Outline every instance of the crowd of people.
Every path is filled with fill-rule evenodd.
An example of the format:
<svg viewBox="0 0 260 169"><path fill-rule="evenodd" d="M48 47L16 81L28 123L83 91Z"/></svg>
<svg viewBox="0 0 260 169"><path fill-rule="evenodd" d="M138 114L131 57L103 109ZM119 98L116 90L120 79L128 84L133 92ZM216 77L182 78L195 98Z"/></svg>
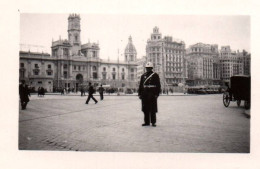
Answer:
<svg viewBox="0 0 260 169"><path fill-rule="evenodd" d="M38 97L44 97L45 93L45 89L43 87L39 87L38 90Z"/></svg>

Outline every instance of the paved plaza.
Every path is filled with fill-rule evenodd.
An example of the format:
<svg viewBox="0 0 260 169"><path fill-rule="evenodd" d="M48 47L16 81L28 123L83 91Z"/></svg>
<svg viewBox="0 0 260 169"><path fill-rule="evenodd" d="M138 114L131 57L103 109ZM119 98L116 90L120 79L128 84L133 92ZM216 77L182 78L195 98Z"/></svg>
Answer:
<svg viewBox="0 0 260 169"><path fill-rule="evenodd" d="M246 117L244 113L244 108L238 107L235 102L231 102L228 108L223 106L221 93L214 95L190 95L160 96L158 100L157 127L150 126L142 127L143 119L143 114L141 111L141 103L137 96L106 96L103 101L99 101L99 97L95 96L99 102L96 105L92 99L88 105L85 104L86 96L82 97L78 95L71 96L51 95L47 95L43 97L32 95L26 110L19 109L19 150L26 150L92 151L105 152L189 152L222 153L248 153L250 150L250 118Z"/></svg>

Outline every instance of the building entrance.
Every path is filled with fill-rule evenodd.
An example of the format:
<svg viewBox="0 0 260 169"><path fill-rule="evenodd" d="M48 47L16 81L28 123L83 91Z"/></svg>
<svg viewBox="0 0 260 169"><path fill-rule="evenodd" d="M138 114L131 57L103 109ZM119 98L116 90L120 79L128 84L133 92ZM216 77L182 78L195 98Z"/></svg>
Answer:
<svg viewBox="0 0 260 169"><path fill-rule="evenodd" d="M83 75L81 74L77 74L76 77L76 91L80 90L79 89L79 87L83 82Z"/></svg>

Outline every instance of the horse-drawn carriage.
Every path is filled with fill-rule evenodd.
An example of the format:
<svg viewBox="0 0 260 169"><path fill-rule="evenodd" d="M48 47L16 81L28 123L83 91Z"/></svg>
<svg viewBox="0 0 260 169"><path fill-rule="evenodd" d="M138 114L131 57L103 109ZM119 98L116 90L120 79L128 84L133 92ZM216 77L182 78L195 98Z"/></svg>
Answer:
<svg viewBox="0 0 260 169"><path fill-rule="evenodd" d="M234 76L233 75L230 79L230 88L228 85L225 93L224 91L223 98L223 103L225 107L228 107L230 103L230 101L235 101L237 102L237 106L240 106L242 100L244 101L244 105L246 109L249 109L250 107L251 89L251 80L250 76L238 75Z"/></svg>

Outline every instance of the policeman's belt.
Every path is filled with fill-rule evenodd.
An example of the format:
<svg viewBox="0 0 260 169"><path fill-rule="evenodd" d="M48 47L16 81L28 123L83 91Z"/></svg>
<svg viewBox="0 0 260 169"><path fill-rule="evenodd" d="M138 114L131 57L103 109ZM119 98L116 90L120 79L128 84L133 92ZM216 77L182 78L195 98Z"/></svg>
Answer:
<svg viewBox="0 0 260 169"><path fill-rule="evenodd" d="M144 85L145 88L149 88L156 87L156 85Z"/></svg>

